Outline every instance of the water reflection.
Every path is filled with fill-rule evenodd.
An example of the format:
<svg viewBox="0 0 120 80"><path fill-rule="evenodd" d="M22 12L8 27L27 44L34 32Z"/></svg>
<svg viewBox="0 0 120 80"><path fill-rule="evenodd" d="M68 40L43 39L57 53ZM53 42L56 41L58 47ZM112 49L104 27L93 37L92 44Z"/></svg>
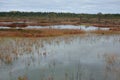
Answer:
<svg viewBox="0 0 120 80"><path fill-rule="evenodd" d="M119 49L120 51L120 36L118 35L100 35L87 34L83 35L65 36L62 37L44 38L0 38L0 80L119 80L120 70L120 54Z"/></svg>
<svg viewBox="0 0 120 80"><path fill-rule="evenodd" d="M104 27L100 28L102 27L89 26L81 25L77 26L71 25L56 25L52 26L29 26L22 28L19 27L13 28L12 29L76 29L85 31L89 31L100 30L109 30L111 28L102 28ZM6 27L0 26L0 29L11 29L10 27Z"/></svg>
<svg viewBox="0 0 120 80"><path fill-rule="evenodd" d="M56 25L54 26L43 26L45 27L41 26L30 26L23 28L26 29L43 29L41 28L47 29L45 28L52 29L79 29L85 31L99 30L109 30L109 28L103 28L92 26L88 26L82 25L78 26L70 25Z"/></svg>

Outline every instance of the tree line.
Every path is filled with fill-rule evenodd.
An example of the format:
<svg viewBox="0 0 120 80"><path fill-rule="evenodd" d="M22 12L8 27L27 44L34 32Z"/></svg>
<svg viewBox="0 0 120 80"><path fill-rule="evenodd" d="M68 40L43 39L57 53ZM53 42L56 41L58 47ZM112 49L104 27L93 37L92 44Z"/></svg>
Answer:
<svg viewBox="0 0 120 80"><path fill-rule="evenodd" d="M62 13L48 12L22 12L16 11L13 11L9 12L0 12L0 17L61 17L65 18L63 17L72 18L79 18L77 17L81 18L79 17L90 18L97 18L95 17L99 18L97 17L104 18L120 18L120 14L104 14L100 13L94 14L87 14L83 13L79 14L75 13Z"/></svg>

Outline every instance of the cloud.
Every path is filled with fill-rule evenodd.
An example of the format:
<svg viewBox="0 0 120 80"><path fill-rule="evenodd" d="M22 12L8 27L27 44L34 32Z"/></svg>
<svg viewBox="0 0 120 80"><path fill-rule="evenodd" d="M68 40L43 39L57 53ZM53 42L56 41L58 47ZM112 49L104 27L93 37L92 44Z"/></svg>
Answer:
<svg viewBox="0 0 120 80"><path fill-rule="evenodd" d="M120 13L120 0L43 0L45 1L41 0L0 0L0 11L9 11L13 10L24 11L49 11L53 12L51 11L60 12L68 12L83 13L96 13L100 12L107 13Z"/></svg>

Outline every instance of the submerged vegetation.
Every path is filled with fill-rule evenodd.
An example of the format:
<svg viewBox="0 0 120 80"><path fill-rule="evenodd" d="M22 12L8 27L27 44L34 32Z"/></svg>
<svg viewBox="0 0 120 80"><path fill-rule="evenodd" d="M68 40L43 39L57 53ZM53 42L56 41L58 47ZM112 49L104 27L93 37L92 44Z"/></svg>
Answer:
<svg viewBox="0 0 120 80"><path fill-rule="evenodd" d="M120 67L120 56L119 52L120 44L120 35L76 35L72 36L64 36L60 37L44 38L12 38L10 37L0 38L0 57L1 55L0 59L0 68L1 70L0 75L0 79L3 80L119 80L120 70L119 65ZM13 60L11 61L9 63L9 60Z"/></svg>

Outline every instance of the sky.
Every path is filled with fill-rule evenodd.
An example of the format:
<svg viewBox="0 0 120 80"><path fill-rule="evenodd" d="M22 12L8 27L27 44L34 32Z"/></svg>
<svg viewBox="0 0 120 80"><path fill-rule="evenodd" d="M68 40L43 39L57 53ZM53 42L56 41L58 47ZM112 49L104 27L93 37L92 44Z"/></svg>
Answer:
<svg viewBox="0 0 120 80"><path fill-rule="evenodd" d="M0 11L28 11L32 12L30 11L37 12L64 12L79 13L96 13L100 12L105 13L120 13L120 0L0 0Z"/></svg>

